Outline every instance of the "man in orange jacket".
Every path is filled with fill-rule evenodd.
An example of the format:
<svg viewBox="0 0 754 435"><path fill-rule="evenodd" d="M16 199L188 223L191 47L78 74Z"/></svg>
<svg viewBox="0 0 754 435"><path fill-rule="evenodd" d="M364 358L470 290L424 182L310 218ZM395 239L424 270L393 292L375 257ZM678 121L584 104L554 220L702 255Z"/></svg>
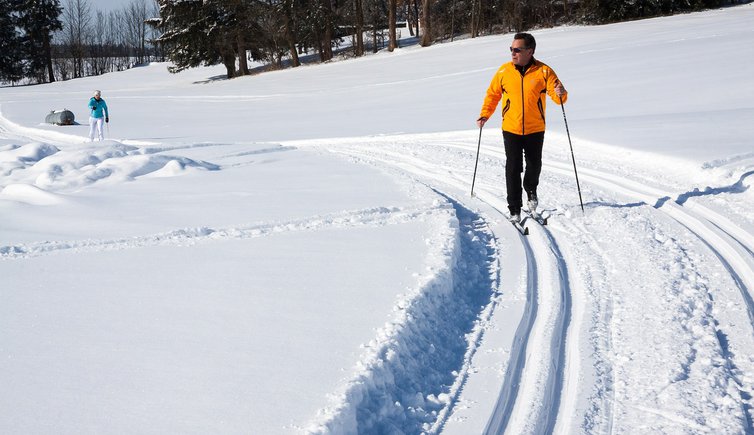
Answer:
<svg viewBox="0 0 754 435"><path fill-rule="evenodd" d="M546 93L550 96L556 104L563 104L567 99L567 93L554 71L550 67L534 58L536 42L533 36L527 33L517 33L510 48L512 61L502 65L494 75L487 91L477 123L481 129L496 109L502 98L503 136L506 155L506 178L508 207L511 215L510 221L519 221L522 205L522 191L521 174L524 170L523 162L525 156L526 168L523 181L523 189L527 192L529 210L535 213L538 203L537 190L542 163L542 154L545 126Z"/></svg>

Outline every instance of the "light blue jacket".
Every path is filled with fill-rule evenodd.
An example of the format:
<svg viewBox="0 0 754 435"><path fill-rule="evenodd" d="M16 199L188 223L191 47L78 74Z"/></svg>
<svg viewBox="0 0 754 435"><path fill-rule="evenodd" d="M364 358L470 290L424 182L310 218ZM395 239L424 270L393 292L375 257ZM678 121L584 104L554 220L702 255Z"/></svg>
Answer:
<svg viewBox="0 0 754 435"><path fill-rule="evenodd" d="M92 97L89 101L88 106L90 110L90 116L94 118L101 118L105 117L109 118L109 111L106 102L101 97L98 102L97 98Z"/></svg>

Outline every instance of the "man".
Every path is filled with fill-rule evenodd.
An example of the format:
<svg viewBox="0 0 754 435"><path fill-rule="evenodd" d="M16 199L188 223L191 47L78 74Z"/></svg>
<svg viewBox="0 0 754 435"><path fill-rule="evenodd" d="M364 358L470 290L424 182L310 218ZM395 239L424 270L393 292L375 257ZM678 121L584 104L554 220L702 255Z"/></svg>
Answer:
<svg viewBox="0 0 754 435"><path fill-rule="evenodd" d="M101 98L101 94L100 90L96 90L93 97L89 101L90 116L89 120L90 124L90 134L89 132L90 141L94 141L95 133L96 132L100 141L104 140L104 126L103 121L109 123L109 113L106 102Z"/></svg>
<svg viewBox="0 0 754 435"><path fill-rule="evenodd" d="M567 93L554 71L550 67L534 58L536 43L534 37L527 33L517 33L510 48L512 61L502 65L493 77L485 96L477 126L481 129L495 111L499 102L503 98L503 135L506 158L506 176L507 198L511 221L519 222L522 206L522 191L521 174L524 170L523 164L524 156L526 161L526 170L523 181L523 188L527 194L529 211L535 212L538 204L537 190L542 163L542 151L544 138L546 97L548 93L556 104L563 104L567 99Z"/></svg>

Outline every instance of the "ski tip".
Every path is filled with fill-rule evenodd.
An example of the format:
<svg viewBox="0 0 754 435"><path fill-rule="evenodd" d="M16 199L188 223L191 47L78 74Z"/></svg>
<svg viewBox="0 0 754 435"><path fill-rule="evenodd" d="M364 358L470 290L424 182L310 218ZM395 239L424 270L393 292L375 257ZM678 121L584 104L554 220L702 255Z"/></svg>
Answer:
<svg viewBox="0 0 754 435"><path fill-rule="evenodd" d="M529 235L529 228L527 227L525 227L523 233L523 235Z"/></svg>

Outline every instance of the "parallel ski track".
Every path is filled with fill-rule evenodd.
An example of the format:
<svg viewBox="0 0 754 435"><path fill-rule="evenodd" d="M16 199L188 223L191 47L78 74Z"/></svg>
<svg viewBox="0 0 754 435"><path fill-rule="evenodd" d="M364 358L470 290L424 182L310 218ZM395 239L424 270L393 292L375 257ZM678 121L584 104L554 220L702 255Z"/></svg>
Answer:
<svg viewBox="0 0 754 435"><path fill-rule="evenodd" d="M513 418L521 425L532 428L533 433L552 433L558 417L565 374L565 361L568 326L570 321L571 299L567 265L558 247L555 237L547 228L532 224L540 229L527 237L517 233L526 255L527 268L526 303L523 314L515 333L504 381L493 412L485 429L485 434L503 434ZM459 191L466 191L469 187L469 180L460 178L458 172L448 165L439 165L402 153L381 148L368 151L346 147L325 147L334 152L394 168L423 182L429 180L431 187L453 198L443 186L450 186ZM481 186L475 193L477 198L502 214L506 207L503 201L495 194ZM530 401L515 406L523 387L529 389ZM558 288L546 289L545 294L541 294L543 283L554 280ZM535 360L544 361L528 369L527 361L531 364ZM529 352L527 357L527 349L537 349L535 354ZM467 198L455 198L461 203L466 202ZM434 426L441 428L443 423ZM544 319L537 323L538 317Z"/></svg>
<svg viewBox="0 0 754 435"><path fill-rule="evenodd" d="M754 288L754 236L737 226L728 219L701 205L695 204L690 207L679 205L664 192L646 185L610 174L590 169L581 169L580 178L586 181L597 184L602 188L638 199L665 213L694 234L711 250L730 274L736 283L742 298L746 304L753 333L754 331L754 302L752 295ZM570 173L567 164L548 162L545 166L549 171L563 174Z"/></svg>
<svg viewBox="0 0 754 435"><path fill-rule="evenodd" d="M754 257L754 236L725 217L698 203L683 205L677 203L668 192L613 174L593 169L579 167L580 180L597 185L601 188L639 200L666 214L693 233L710 249L732 276L747 307L752 330L754 332ZM543 170L573 178L573 169L570 163L545 160L543 164ZM504 159L504 152L491 149L481 153ZM445 147L469 150L468 146L446 143Z"/></svg>
<svg viewBox="0 0 754 435"><path fill-rule="evenodd" d="M589 168L579 167L579 176L581 181L629 198L636 199L652 207L668 216L697 237L721 263L737 287L739 294L745 305L751 332L754 335L754 236L725 217L703 205L695 202L680 203L681 196L676 199L668 192L615 174ZM570 162L544 160L542 170L566 177L573 177L573 168ZM747 418L745 433L754 433L754 425L752 421L753 407L748 406L745 413ZM504 158L504 152L494 149L483 150L483 155ZM444 143L442 146L470 151L468 146L452 143ZM754 396L754 389L739 384L740 388L746 392L743 396Z"/></svg>
<svg viewBox="0 0 754 435"><path fill-rule="evenodd" d="M493 412L485 428L484 434L503 434L509 428L512 418L519 419L519 426L513 429L527 428L528 433L545 434L553 433L559 413L565 376L567 334L571 316L571 290L567 264L552 233L544 227L538 227L542 230L532 232L530 237L536 237L540 239L526 244L527 262L527 301L547 297L546 293L556 293L559 298L549 309L556 310L548 346L537 346L536 341L531 339L538 306L536 303L527 304L532 306L531 313L527 310L519 323L508 369ZM540 401L517 401L521 385L525 384L530 390L535 388L537 378L546 378ZM529 374L526 365L527 346L531 341L538 353L531 352L529 358L547 358L544 370L540 369L538 373ZM554 267L557 272L557 288L549 288L542 278L547 278L545 271ZM555 263L547 269L541 268L542 261ZM530 409L533 403L541 403L541 408L534 411ZM534 250L531 245L538 246Z"/></svg>

